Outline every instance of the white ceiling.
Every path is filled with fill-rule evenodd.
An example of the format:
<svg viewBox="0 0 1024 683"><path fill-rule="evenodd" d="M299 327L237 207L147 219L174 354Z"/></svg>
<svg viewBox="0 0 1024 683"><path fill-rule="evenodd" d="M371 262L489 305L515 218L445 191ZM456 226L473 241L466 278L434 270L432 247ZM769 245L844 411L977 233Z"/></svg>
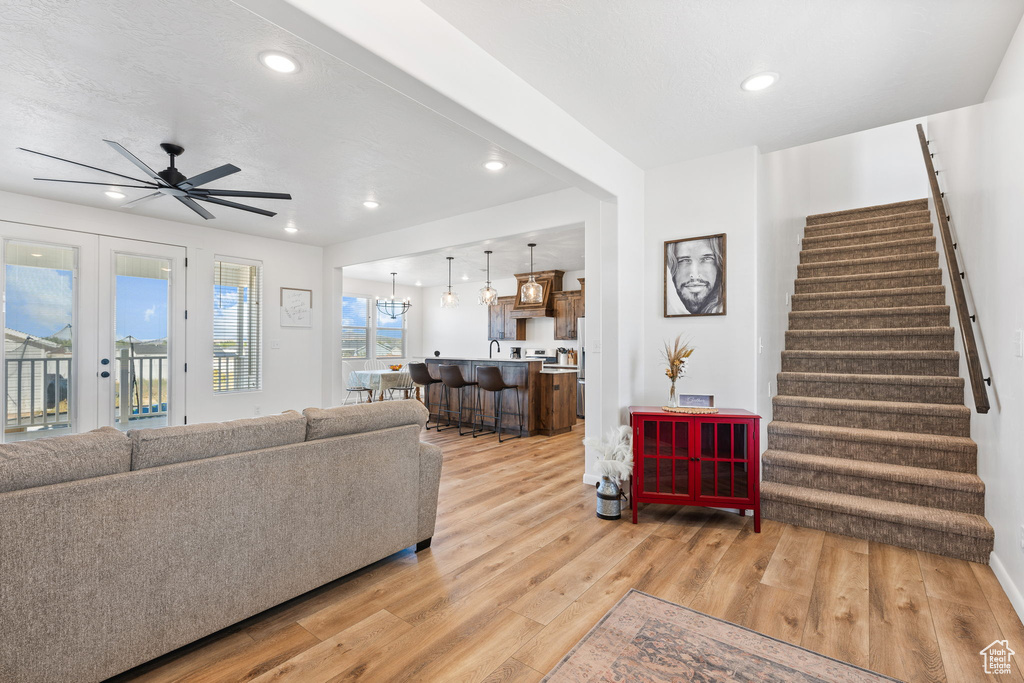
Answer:
<svg viewBox="0 0 1024 683"><path fill-rule="evenodd" d="M450 23L615 148L645 169L752 144L771 151L976 103L982 100L1024 10L1021 0L546 0L423 0ZM738 86L745 77L764 70L779 72L782 78L774 87L759 93L742 92Z"/></svg>
<svg viewBox="0 0 1024 683"><path fill-rule="evenodd" d="M321 52L227 0L182 0L174 2L139 2L131 0L5 0L0 15L0 114L4 143L0 148L0 189L108 209L147 192L128 189L128 200L113 201L103 196L104 187L36 182L34 176L103 181L118 179L14 150L21 146L136 177L140 173L101 141L105 138L118 141L158 171L168 164L159 142L175 142L187 148L178 164L187 176L230 162L243 171L211 185L221 189L292 192L294 201L252 200L252 204L280 212L273 218L207 205L217 219L206 221L166 196L132 209L139 214L313 244L327 244L399 228L561 189L564 184L332 57ZM271 72L256 61L259 52L278 49L299 59L301 71L288 77ZM494 155L508 159L508 169L495 175L480 165ZM361 203L371 196L382 204L377 210L366 210ZM292 237L282 231L290 220L301 230Z"/></svg>
<svg viewBox="0 0 1024 683"><path fill-rule="evenodd" d="M401 285L415 285L417 281L425 287L446 285L448 276L447 256L456 257L452 264L452 283L469 282L481 282L485 281L486 261L485 250L491 250L491 280L513 277L517 273L530 272L530 253L527 243L536 242L534 253L534 268L538 271L555 269L567 271L584 270L584 226L578 226L537 231L465 244L391 259L343 267L343 277L390 283L392 271L397 273L396 282Z"/></svg>

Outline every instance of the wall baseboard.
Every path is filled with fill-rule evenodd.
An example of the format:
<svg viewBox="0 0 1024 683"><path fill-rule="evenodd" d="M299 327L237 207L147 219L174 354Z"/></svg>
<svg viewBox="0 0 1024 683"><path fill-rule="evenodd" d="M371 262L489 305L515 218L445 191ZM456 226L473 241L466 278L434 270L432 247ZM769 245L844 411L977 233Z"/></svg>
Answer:
<svg viewBox="0 0 1024 683"><path fill-rule="evenodd" d="M1024 596L1018 586L1016 585L1003 564L994 551L990 556L990 565L996 577L1003 588L1013 607L1021 619L1024 620Z"/></svg>

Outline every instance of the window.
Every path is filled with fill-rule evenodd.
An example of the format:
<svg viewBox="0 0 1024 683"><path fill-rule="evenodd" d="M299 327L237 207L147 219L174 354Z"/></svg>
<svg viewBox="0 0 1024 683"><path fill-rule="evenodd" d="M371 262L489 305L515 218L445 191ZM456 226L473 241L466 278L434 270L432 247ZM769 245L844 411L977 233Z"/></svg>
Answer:
<svg viewBox="0 0 1024 683"><path fill-rule="evenodd" d="M394 318L377 310L373 298L359 295L342 296L342 357L346 359L364 360L372 358L402 358L405 354L406 320L404 315L399 315Z"/></svg>
<svg viewBox="0 0 1024 683"><path fill-rule="evenodd" d="M214 260L214 289L213 390L219 392L257 390L261 389L261 340L262 266L257 263L245 263L218 259Z"/></svg>
<svg viewBox="0 0 1024 683"><path fill-rule="evenodd" d="M368 297L354 296L343 296L342 307L342 357L350 359L367 359L370 346L370 320L369 313L370 301Z"/></svg>

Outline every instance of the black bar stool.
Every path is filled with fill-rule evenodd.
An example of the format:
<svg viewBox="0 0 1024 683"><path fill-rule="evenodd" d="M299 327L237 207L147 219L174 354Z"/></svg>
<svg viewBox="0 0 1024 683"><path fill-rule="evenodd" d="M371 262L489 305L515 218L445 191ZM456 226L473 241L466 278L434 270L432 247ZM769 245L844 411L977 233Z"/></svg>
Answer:
<svg viewBox="0 0 1024 683"><path fill-rule="evenodd" d="M445 388L442 398L444 408L439 408L438 413L437 431L443 431L440 426L440 413L446 413L446 429L451 428L450 421L451 414L458 414L457 426L460 436L464 435L462 428L463 402L463 388L477 385L476 381L466 380L461 371L460 367L456 365L440 365L439 369L442 382ZM457 390L459 405L458 411L450 410L450 391L453 389Z"/></svg>
<svg viewBox="0 0 1024 683"><path fill-rule="evenodd" d="M478 398L478 405L477 412L481 434L487 433L484 429L483 419L487 417L496 420L494 430L497 434L499 443L503 441L502 437L503 393L505 389L514 389L516 394L515 402L519 428L516 436L510 438L522 438L523 424L519 391L519 385L511 385L504 382L499 366L481 366L477 368ZM490 415L484 415L482 411L482 403L480 396L483 391L495 393L496 414ZM473 437L477 436L477 422L474 420L473 431Z"/></svg>
<svg viewBox="0 0 1024 683"><path fill-rule="evenodd" d="M441 382L441 380L431 376L428 368L425 363L409 363L408 368L413 383L423 388L423 402L428 411L428 423L430 414L431 406L429 395L430 385Z"/></svg>

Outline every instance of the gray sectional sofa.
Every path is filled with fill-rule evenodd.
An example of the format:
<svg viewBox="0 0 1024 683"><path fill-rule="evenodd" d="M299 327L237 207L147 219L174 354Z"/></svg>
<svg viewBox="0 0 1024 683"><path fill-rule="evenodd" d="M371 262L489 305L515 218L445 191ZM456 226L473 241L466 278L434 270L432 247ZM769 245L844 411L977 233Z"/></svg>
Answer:
<svg viewBox="0 0 1024 683"><path fill-rule="evenodd" d="M332 409L313 409L260 418L121 433L109 427L85 434L0 445L0 682L100 681L244 619L412 545L427 547L434 529L441 464L441 450L418 440L428 413L418 401L391 401Z"/></svg>

